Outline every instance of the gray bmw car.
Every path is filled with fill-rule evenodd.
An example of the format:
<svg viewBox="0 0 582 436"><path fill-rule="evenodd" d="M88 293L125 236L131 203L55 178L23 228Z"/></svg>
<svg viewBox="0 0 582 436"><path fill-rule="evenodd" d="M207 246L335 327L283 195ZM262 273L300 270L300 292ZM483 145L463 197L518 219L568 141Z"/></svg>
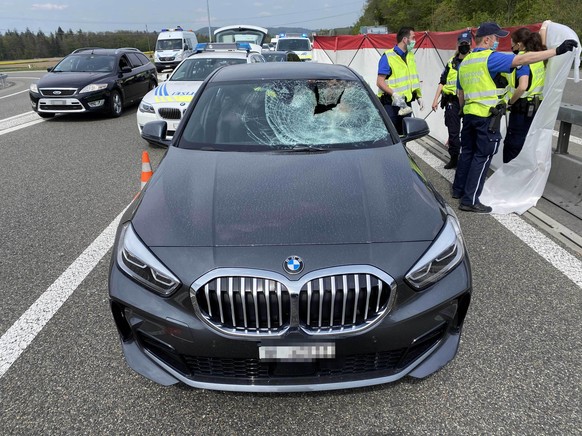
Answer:
<svg viewBox="0 0 582 436"><path fill-rule="evenodd" d="M359 75L345 66L308 63L269 63L223 67L209 76L195 96L171 142L165 139L165 121L146 123L141 134L148 142L170 146L154 175L125 213L117 234L110 268L109 289L111 308L128 365L142 375L165 386L180 382L193 387L232 391L304 391L352 388L390 382L408 376L421 379L440 369L456 355L472 289L470 265L458 220L454 213L421 172L402 144L429 133L424 119L405 118L404 136L400 138L376 96Z"/></svg>

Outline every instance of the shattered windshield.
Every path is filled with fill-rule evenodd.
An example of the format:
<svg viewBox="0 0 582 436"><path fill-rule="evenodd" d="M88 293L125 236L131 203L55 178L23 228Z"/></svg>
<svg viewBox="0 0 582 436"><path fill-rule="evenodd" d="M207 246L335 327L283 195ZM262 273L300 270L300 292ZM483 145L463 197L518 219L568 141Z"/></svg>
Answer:
<svg viewBox="0 0 582 436"><path fill-rule="evenodd" d="M378 141L391 141L388 129L365 87L358 81L330 80L275 80L271 81L223 83L208 86L202 93L187 123L179 146L187 148L206 148L243 151L272 149L281 150L305 147L324 149L373 146Z"/></svg>
<svg viewBox="0 0 582 436"><path fill-rule="evenodd" d="M204 81L208 75L216 69L223 66L245 63L247 62L246 58L198 58L194 57L186 60L178 66L176 70L169 79L171 81Z"/></svg>

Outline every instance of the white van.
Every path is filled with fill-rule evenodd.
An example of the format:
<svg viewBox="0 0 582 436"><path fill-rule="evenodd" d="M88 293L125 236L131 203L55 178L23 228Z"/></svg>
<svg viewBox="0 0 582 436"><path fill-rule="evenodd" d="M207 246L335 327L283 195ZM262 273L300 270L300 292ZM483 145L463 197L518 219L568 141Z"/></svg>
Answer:
<svg viewBox="0 0 582 436"><path fill-rule="evenodd" d="M311 41L306 34L285 34L283 33L279 35L275 50L280 51L292 51L296 53L302 61L312 61L312 45Z"/></svg>
<svg viewBox="0 0 582 436"><path fill-rule="evenodd" d="M185 31L180 27L169 29L162 29L157 39L154 55L154 62L158 73L168 68L173 69L184 59L194 53L198 41L196 35L193 31Z"/></svg>

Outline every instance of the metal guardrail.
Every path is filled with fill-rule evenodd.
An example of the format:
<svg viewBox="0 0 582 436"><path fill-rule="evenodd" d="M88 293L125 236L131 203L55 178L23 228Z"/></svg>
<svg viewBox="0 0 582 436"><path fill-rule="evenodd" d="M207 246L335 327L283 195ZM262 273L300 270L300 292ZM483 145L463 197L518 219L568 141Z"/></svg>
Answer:
<svg viewBox="0 0 582 436"><path fill-rule="evenodd" d="M556 154L568 154L568 146L570 141L570 137L572 124L582 125L582 106L578 105L562 103L559 110L557 118L560 122L560 124Z"/></svg>
<svg viewBox="0 0 582 436"><path fill-rule="evenodd" d="M6 79L8 76L6 74L0 73L0 88L4 88L6 84Z"/></svg>
<svg viewBox="0 0 582 436"><path fill-rule="evenodd" d="M568 149L570 142L570 135L573 124L582 126L582 106L573 104L561 103L557 118L560 124L556 149L552 156L551 168L543 197L582 221L582 185L581 181L582 167L582 158L575 154L568 153Z"/></svg>

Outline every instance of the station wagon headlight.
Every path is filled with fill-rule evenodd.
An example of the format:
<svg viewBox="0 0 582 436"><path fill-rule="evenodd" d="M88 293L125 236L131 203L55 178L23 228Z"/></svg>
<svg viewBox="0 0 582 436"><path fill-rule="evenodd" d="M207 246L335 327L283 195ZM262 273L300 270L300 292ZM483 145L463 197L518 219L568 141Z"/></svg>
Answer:
<svg viewBox="0 0 582 436"><path fill-rule="evenodd" d="M117 263L122 270L132 278L145 286L151 290L163 296L169 296L180 284L179 279L166 267L157 259L138 237L130 223L126 223L122 228L119 243L117 249Z"/></svg>
<svg viewBox="0 0 582 436"><path fill-rule="evenodd" d="M138 108L140 112L153 113L155 113L154 106L142 100L142 102L140 103Z"/></svg>
<svg viewBox="0 0 582 436"><path fill-rule="evenodd" d="M458 220L450 208L446 222L442 230L436 239L425 253L416 263L405 276L406 281L416 289L421 289L441 279L460 263L465 255L465 251L462 233L460 227Z"/></svg>
<svg viewBox="0 0 582 436"><path fill-rule="evenodd" d="M33 83L30 86L30 91L34 93L39 93L37 84Z"/></svg>
<svg viewBox="0 0 582 436"><path fill-rule="evenodd" d="M91 84L84 87L80 92L81 93L93 92L101 90L106 89L108 85L105 83L103 84Z"/></svg>

